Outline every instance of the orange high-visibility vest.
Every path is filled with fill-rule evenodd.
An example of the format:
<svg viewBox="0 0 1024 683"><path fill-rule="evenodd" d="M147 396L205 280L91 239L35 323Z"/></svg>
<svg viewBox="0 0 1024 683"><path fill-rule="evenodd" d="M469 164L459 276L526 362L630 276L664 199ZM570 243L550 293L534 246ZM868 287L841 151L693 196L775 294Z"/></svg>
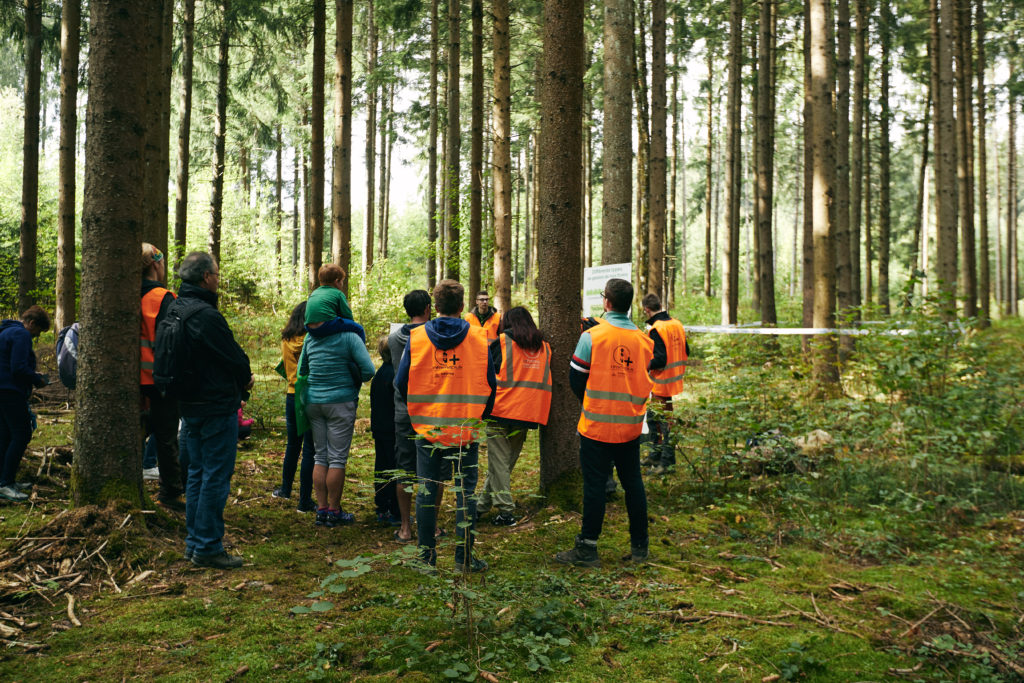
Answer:
<svg viewBox="0 0 1024 683"><path fill-rule="evenodd" d="M685 330L680 321L673 319L655 321L652 326L658 333L666 347L667 361L665 367L649 372L654 385L652 392L655 396L666 397L671 397L682 392L683 388L683 378L686 368L685 364L687 360Z"/></svg>
<svg viewBox="0 0 1024 683"><path fill-rule="evenodd" d="M551 404L552 388L550 373L550 347L547 342L543 342L542 348L536 351L527 351L514 342L508 334L501 334L499 340L502 356L502 369L498 380L495 400L492 416L546 425Z"/></svg>
<svg viewBox="0 0 1024 683"><path fill-rule="evenodd" d="M591 365L578 426L579 433L587 438L608 443L622 443L637 438L641 433L647 404L653 384L646 370L653 355L653 341L641 331L621 329L610 324L594 326L589 331L592 344Z"/></svg>
<svg viewBox="0 0 1024 683"><path fill-rule="evenodd" d="M480 327L485 330L488 343L492 342L498 338L498 329L500 318L500 313L496 312L489 317L486 322L481 322L477 316L475 308L466 315L465 320L469 322L472 327Z"/></svg>
<svg viewBox="0 0 1024 683"><path fill-rule="evenodd" d="M430 340L423 325L411 330L409 342L410 359L407 404L411 423L416 432L431 442L450 447L457 447L469 444L477 439L473 423L482 417L492 390L487 380L488 356L486 333L482 329L470 327L464 340L453 349L444 350L436 348Z"/></svg>
<svg viewBox="0 0 1024 683"><path fill-rule="evenodd" d="M140 385L153 385L154 353L156 322L164 296L170 292L165 287L155 287L144 294L141 299L140 361Z"/></svg>

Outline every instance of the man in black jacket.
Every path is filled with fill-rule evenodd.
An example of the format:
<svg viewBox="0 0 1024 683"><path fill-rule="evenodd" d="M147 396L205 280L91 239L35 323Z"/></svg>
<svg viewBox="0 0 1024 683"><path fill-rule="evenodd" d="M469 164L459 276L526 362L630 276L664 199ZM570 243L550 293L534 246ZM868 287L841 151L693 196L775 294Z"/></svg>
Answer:
<svg viewBox="0 0 1024 683"><path fill-rule="evenodd" d="M186 556L195 566L227 569L242 566L243 558L225 553L222 541L224 530L223 513L229 492L237 452L238 424L237 411L254 383L248 357L235 341L226 321L216 308L220 269L212 256L203 252L191 252L179 266L179 276L183 282L172 308L201 305L200 309L185 320L188 376L195 378L191 385L179 393L179 409L185 424L184 440L189 459L186 498Z"/></svg>

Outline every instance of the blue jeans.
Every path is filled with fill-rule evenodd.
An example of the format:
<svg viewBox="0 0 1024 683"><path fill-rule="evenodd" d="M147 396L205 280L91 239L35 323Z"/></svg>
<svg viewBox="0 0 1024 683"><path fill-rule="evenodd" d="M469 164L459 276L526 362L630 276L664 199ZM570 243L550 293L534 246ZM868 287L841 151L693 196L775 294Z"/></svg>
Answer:
<svg viewBox="0 0 1024 683"><path fill-rule="evenodd" d="M236 412L227 415L207 417L185 417L185 439L189 460L186 506L186 550L200 557L217 555L224 551L222 540L224 532L223 512L230 490L230 480L234 470L237 448L238 428Z"/></svg>
<svg viewBox="0 0 1024 683"><path fill-rule="evenodd" d="M299 472L299 507L312 502L312 476L315 453L311 430L307 430L301 437L298 435L295 411L295 395L290 393L286 395L285 411L287 435L287 442L282 469L282 491L290 495L295 474L299 461L299 455L301 450L301 468Z"/></svg>
<svg viewBox="0 0 1024 683"><path fill-rule="evenodd" d="M424 439L420 439L416 441L417 457L417 474L420 481L416 501L416 516L418 543L424 558L433 563L434 556L437 509L435 502L439 483L444 477L447 457L453 471L456 500L456 528L457 544L455 554L456 564L465 562L464 552L472 549L473 533L466 533L475 527L476 515L476 498L474 494L478 476L478 444L474 442L462 449L456 448L435 447ZM467 528L461 523L467 519L471 524Z"/></svg>
<svg viewBox="0 0 1024 683"><path fill-rule="evenodd" d="M143 469L150 469L158 466L158 459L156 443L156 439L152 433L146 439L143 454Z"/></svg>

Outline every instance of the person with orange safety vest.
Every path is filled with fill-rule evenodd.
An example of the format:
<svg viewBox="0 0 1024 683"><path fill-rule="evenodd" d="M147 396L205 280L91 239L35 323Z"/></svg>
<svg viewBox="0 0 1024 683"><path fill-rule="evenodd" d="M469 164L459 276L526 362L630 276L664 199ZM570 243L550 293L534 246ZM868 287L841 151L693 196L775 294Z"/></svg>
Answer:
<svg viewBox="0 0 1024 683"><path fill-rule="evenodd" d="M514 514L515 504L511 492L511 474L524 445L528 430L547 424L552 392L550 369L551 350L527 309L519 305L503 313L499 338L490 345L491 361L497 375L497 389L487 436L488 470L486 482L477 504L478 514L491 509L492 501L498 512L491 522L496 526L514 526L518 521Z"/></svg>
<svg viewBox="0 0 1024 683"><path fill-rule="evenodd" d="M612 278L606 283L603 293L605 314L603 323L589 328L581 336L570 363L570 387L583 404L578 426L580 441L580 462L583 479L583 513L581 529L573 548L556 554L554 559L560 563L588 567L600 567L597 542L602 529L606 500L605 486L614 465L623 489L628 516L632 562L647 561L649 544L646 495L642 479L639 457L639 441L652 384L647 369L653 355L653 342L627 316L633 297L633 287L627 280Z"/></svg>
<svg viewBox="0 0 1024 683"><path fill-rule="evenodd" d="M650 454L641 464L655 468L657 473L664 474L676 465L675 447L671 440L671 429L673 408L672 397L682 392L684 376L689 349L684 327L680 321L672 318L663 310L660 298L656 294L650 293L643 298L641 305L647 318L646 326L650 337L654 343L653 356L648 369L654 385L652 392L654 409L648 412L647 419L651 434Z"/></svg>
<svg viewBox="0 0 1024 683"><path fill-rule="evenodd" d="M166 261L163 253L151 243L142 243L141 323L140 338L140 381L142 397L142 422L144 439L151 435L155 442L159 475L159 491L158 500L167 507L183 513L186 507L180 498L185 487L178 458L178 439L179 411L176 399L170 396L165 396L155 387L153 375L155 338L157 325L175 299L175 295L164 286L166 271Z"/></svg>
<svg viewBox="0 0 1024 683"><path fill-rule="evenodd" d="M489 360L486 334L482 328L472 326L460 317L464 307L464 287L455 280L446 279L438 282L433 291L433 302L439 316L412 330L396 372L394 386L406 403L411 424L420 438L417 442L417 475L420 481L416 505L417 532L420 555L416 569L432 574L436 563L435 536L437 512L435 498L444 462L451 461L454 474L457 505L456 514L457 542L455 553L455 566L463 571L479 572L487 569L487 564L471 554L476 516L475 488L478 474L478 444L477 423L489 416L493 406L496 383L494 370Z"/></svg>
<svg viewBox="0 0 1024 683"><path fill-rule="evenodd" d="M477 293L475 301L476 305L465 317L465 320L475 327L480 327L485 330L489 344L498 338L498 329L500 320L500 316L497 310L489 305L489 295L486 290L482 290Z"/></svg>

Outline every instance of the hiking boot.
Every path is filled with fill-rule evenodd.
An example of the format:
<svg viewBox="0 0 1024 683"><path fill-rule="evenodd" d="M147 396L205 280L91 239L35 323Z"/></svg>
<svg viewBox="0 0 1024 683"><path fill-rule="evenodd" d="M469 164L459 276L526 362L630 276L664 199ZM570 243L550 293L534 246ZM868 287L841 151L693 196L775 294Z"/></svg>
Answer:
<svg viewBox="0 0 1024 683"><path fill-rule="evenodd" d="M181 499L180 494L176 495L172 495L171 494L158 496L158 502L165 507L176 512L183 513L185 512L186 508L185 502Z"/></svg>
<svg viewBox="0 0 1024 683"><path fill-rule="evenodd" d="M517 524L518 520L512 513L499 513L492 519L491 523L495 526L506 526L511 527Z"/></svg>
<svg viewBox="0 0 1024 683"><path fill-rule="evenodd" d="M464 573L480 573L486 571L488 568L488 564L484 561L471 555L468 563L467 563L456 558L455 569Z"/></svg>
<svg viewBox="0 0 1024 683"><path fill-rule="evenodd" d="M649 550L647 545L641 546L631 545L631 549L630 560L634 563L642 564L647 562L649 558Z"/></svg>
<svg viewBox="0 0 1024 683"><path fill-rule="evenodd" d="M192 564L197 567L202 567L220 569L234 569L242 566L244 562L242 557L230 555L226 552L222 551L221 553L213 555L203 556L193 554L191 558Z"/></svg>
<svg viewBox="0 0 1024 683"><path fill-rule="evenodd" d="M287 490L282 487L276 487L272 493L272 497L277 498L290 499L290 490Z"/></svg>
<svg viewBox="0 0 1024 683"><path fill-rule="evenodd" d="M313 512L317 511L317 506L313 501L309 500L304 502L300 502L295 510L301 513Z"/></svg>
<svg viewBox="0 0 1024 683"><path fill-rule="evenodd" d="M557 553L553 558L559 563L582 567L599 568L601 565L597 550L596 541L587 541L577 535L574 547L569 550Z"/></svg>
<svg viewBox="0 0 1024 683"><path fill-rule="evenodd" d="M29 497L28 495L16 489L13 485L0 487L0 499L4 499L15 502L21 502L26 501Z"/></svg>
<svg viewBox="0 0 1024 683"><path fill-rule="evenodd" d="M160 476L159 467L154 467L152 468L147 468L143 469L143 480L152 481L159 480Z"/></svg>

